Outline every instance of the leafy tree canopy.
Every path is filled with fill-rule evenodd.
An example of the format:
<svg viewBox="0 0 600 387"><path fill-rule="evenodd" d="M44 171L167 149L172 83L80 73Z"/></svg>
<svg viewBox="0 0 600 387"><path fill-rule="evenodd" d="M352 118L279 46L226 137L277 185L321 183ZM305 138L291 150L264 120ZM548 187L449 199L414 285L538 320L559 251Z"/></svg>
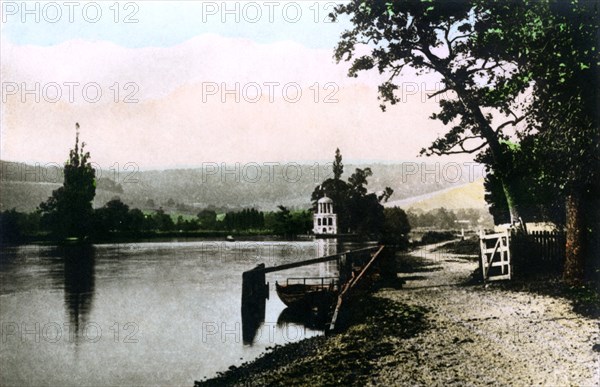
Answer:
<svg viewBox="0 0 600 387"><path fill-rule="evenodd" d="M76 123L76 138L75 147L69 152L69 158L64 167L64 179L63 186L54 191L47 201L40 204L39 209L42 214L42 221L58 238L71 237L83 238L89 234L93 216L92 201L95 196L96 185L95 180L95 171L90 164L90 153L85 151L85 142L79 148L79 124Z"/></svg>
<svg viewBox="0 0 600 387"><path fill-rule="evenodd" d="M343 233L350 231L365 235L380 235L383 229L383 208L381 204L389 199L393 193L392 189L387 187L379 195L367 192L368 178L373 175L371 168L356 168L354 173L349 177L347 182L340 179L343 171L342 156L338 148L336 150L334 164L334 177L327 179L321 184L315 188L311 196L315 212L318 200L326 195L333 200L335 212L337 214L338 232Z"/></svg>

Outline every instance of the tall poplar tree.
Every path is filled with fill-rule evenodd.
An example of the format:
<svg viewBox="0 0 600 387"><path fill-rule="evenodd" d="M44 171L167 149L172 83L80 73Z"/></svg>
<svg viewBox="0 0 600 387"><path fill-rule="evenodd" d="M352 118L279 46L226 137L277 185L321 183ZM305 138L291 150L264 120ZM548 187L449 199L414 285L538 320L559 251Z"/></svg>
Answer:
<svg viewBox="0 0 600 387"><path fill-rule="evenodd" d="M69 157L64 167L64 179L63 186L53 191L51 196L39 206L42 216L42 221L54 236L58 238L75 237L81 240L89 235L93 214L92 202L95 196L96 185L95 180L95 171L90 164L90 153L85 151L85 142L79 143L79 124L76 122L76 139L74 148L70 150Z"/></svg>

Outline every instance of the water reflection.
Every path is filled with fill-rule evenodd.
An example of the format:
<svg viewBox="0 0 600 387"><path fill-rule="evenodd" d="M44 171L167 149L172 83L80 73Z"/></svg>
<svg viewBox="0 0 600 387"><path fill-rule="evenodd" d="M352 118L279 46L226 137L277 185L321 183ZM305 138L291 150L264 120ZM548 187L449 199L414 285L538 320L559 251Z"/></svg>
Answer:
<svg viewBox="0 0 600 387"><path fill-rule="evenodd" d="M317 272L319 277L338 277L340 282L346 280L339 275L348 272L349 262L344 254L339 259L303 267L293 275L289 275L290 271L273 272L254 281L247 281L247 284L256 282L255 286L243 286L242 295L242 333L244 345L253 345L261 328L264 324L266 303L261 291L261 286L256 284L263 284L268 280L273 281L277 279L282 282L291 277L314 277ZM284 244L279 249L278 258L284 258L284 262L268 262L268 267L278 264L304 260L319 257L330 256L347 251L367 247L368 244L333 238L315 239L312 243L314 250L311 255L306 255L306 250L302 250L299 245L291 244ZM277 318L277 327L285 327L290 324L303 326L315 331L324 331L331 317L329 308L321 308L319 313L291 308L285 308ZM248 272L243 275L249 275L252 273ZM264 263L258 266L265 267ZM278 297L274 291L274 297Z"/></svg>
<svg viewBox="0 0 600 387"><path fill-rule="evenodd" d="M246 283L242 292L242 333L244 345L251 345L253 344L260 329L265 320L265 308L266 304L265 299L261 294L248 295L256 292L252 290L253 286L246 286L252 282L249 277L253 273L244 273L248 278L245 279ZM324 331L328 318L328 310L323 310L319 313L313 313L309 311L286 308L280 314L277 321L278 327L286 327L289 323L303 326L315 330L320 331ZM318 257L333 255L343 248L341 242L336 239L316 239L314 242L315 249L314 254ZM333 261L316 264L316 268L320 277L327 277L336 276L338 272L338 262ZM281 256L286 257L292 256L293 249L285 245L281 252ZM312 258L316 258L300 254L297 254L298 260L302 260ZM265 280L264 275L260 278L257 278L258 283L263 284Z"/></svg>
<svg viewBox="0 0 600 387"><path fill-rule="evenodd" d="M315 257L315 243L308 241L291 244L279 241L247 242L194 241L165 243L153 241L152 243L111 244L82 247L26 246L0 251L0 321L14 322L30 329L38 322L39 343L33 334L10 336L0 347L0 385L112 386L125 384L140 385L193 385L193 381L205 375L210 376L240 362L254 359L268 347L319 335L318 331L292 324L281 330L275 325L284 306L273 291L265 304L244 312L245 342L253 345L242 345L240 298L242 273L263 262L270 267ZM288 277L319 276L319 267L313 266L267 274L266 282L281 281ZM64 328L60 340L52 343L55 330L44 331L44 327L53 328L55 323ZM135 335L125 325L134 322L139 329ZM214 334L207 333L207 326L219 328ZM117 343L115 325L116 321L120 329ZM93 328L102 326L102 337ZM76 345L74 333L77 329L80 335ZM128 338L138 340L138 344L129 344Z"/></svg>
<svg viewBox="0 0 600 387"><path fill-rule="evenodd" d="M316 246L317 252L317 257L321 257L335 254L339 251L343 251L338 249L342 248L342 243L336 238L326 238L324 239L315 239Z"/></svg>
<svg viewBox="0 0 600 387"><path fill-rule="evenodd" d="M64 246L57 248L59 256L63 257L64 263L64 298L65 308L68 312L71 329L75 334L75 342L79 343L82 333L82 328L85 328L92 308L94 293L95 251L94 246L90 245Z"/></svg>
<svg viewBox="0 0 600 387"><path fill-rule="evenodd" d="M16 260L18 256L17 252L18 250L13 247L9 247L3 246L0 250L0 271L6 271L10 269L13 264L14 266Z"/></svg>
<svg viewBox="0 0 600 387"><path fill-rule="evenodd" d="M289 324L294 324L303 326L315 330L324 331L329 320L329 309L320 309L317 311L312 311L303 309L291 308L287 307L280 314L277 321L277 326L281 328L285 327Z"/></svg>
<svg viewBox="0 0 600 387"><path fill-rule="evenodd" d="M259 329L265 320L266 301L265 298L260 297L256 300L251 302L242 302L242 336L244 345L251 345L253 344Z"/></svg>

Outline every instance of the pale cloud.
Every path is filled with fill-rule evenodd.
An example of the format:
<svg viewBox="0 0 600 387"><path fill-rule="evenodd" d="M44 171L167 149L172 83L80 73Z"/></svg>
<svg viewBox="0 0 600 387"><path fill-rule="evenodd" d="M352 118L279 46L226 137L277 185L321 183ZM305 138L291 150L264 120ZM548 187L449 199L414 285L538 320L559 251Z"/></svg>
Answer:
<svg viewBox="0 0 600 387"><path fill-rule="evenodd" d="M356 79L347 77L347 63L335 64L330 50L309 48L291 41L262 44L243 38L229 38L207 33L171 47L124 48L113 43L73 40L47 47L14 45L3 39L1 49L3 82L26 83L30 88L37 81L41 89L52 81L62 86L65 82L97 83L104 94L98 103L88 103L82 97L80 88L75 91L73 104L68 101L67 88L62 87L63 97L56 103L34 102L31 94L23 104L19 94L2 96L7 100L2 105L2 158L7 160L63 162L73 141L74 123L81 122L82 136L89 146L93 159L105 168L115 162L135 162L143 168L199 165L203 162L251 162L329 159L336 147L340 147L346 157L354 159L400 160L413 159L419 151L444 130L441 123L429 120L428 116L438 108L434 100L425 102L422 89L382 114L378 106L377 88L382 78L374 73L366 73ZM221 101L221 90L212 96L202 93L217 85L220 90L223 82L230 91L239 83L240 94L246 85L247 100L253 99L254 84L259 84L262 97L257 103L247 102L242 94L238 104L232 94L224 95L226 102ZM303 97L296 103L286 102L283 87L291 82L299 85ZM134 90L137 103L114 103L115 81L119 83L119 100ZM407 75L404 80L420 87L424 81L430 89L436 85L434 77L416 79ZM123 89L127 82L135 83L140 90ZM337 103L323 103L328 94ZM288 99L296 96L291 87Z"/></svg>

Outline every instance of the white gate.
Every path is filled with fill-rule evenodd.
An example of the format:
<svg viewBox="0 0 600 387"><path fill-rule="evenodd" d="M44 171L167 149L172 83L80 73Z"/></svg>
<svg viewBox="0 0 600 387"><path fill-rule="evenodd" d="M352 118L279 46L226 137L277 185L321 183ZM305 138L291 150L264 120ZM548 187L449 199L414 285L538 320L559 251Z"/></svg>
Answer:
<svg viewBox="0 0 600 387"><path fill-rule="evenodd" d="M480 235L481 265L484 281L491 281L507 279L511 279L511 268L509 242L510 242L510 230L507 230L503 233L490 234L486 235L481 231ZM493 268L500 268L498 269L490 270Z"/></svg>

